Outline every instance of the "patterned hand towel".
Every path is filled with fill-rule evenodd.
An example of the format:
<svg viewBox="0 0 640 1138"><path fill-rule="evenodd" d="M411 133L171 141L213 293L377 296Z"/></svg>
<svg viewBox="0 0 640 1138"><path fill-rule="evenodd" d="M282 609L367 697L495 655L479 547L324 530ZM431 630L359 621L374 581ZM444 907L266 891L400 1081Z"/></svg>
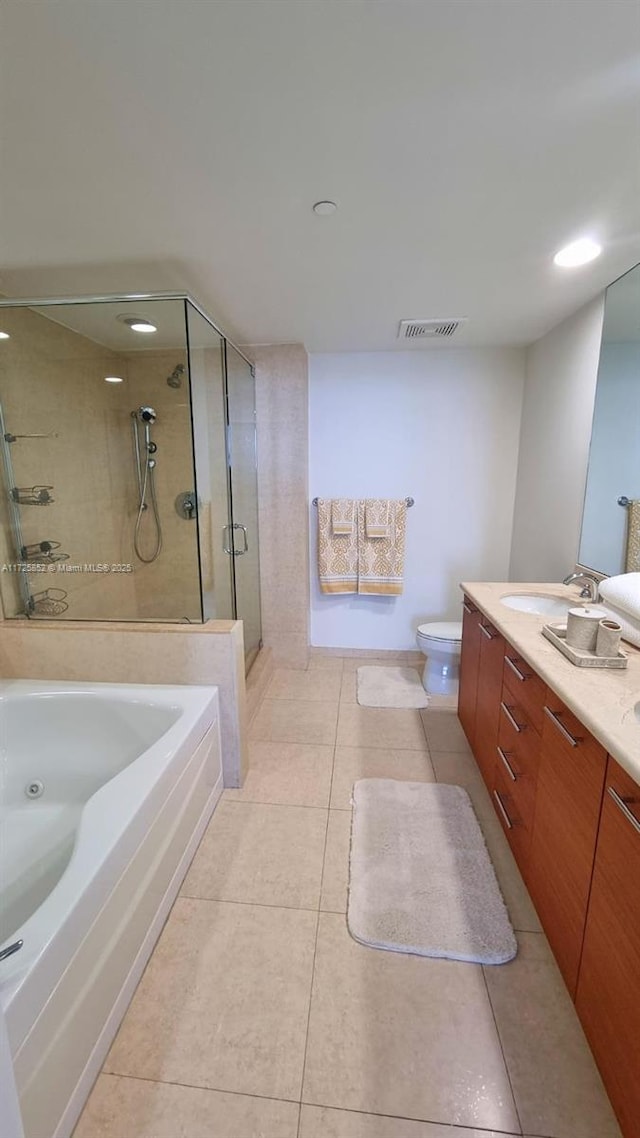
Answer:
<svg viewBox="0 0 640 1138"><path fill-rule="evenodd" d="M640 500L631 500L627 508L627 527L626 540L625 569L627 573L631 573L640 570Z"/></svg>
<svg viewBox="0 0 640 1138"><path fill-rule="evenodd" d="M331 515L332 531L334 536L341 536L353 534L355 529L355 510L356 504L354 500L346 499L331 499Z"/></svg>
<svg viewBox="0 0 640 1138"><path fill-rule="evenodd" d="M406 501L390 501L390 535L386 538L369 538L366 533L365 516L365 502L358 502L358 580L357 591L361 594L384 595L402 595L406 523Z"/></svg>
<svg viewBox="0 0 640 1138"><path fill-rule="evenodd" d="M318 521L318 574L321 593L333 594L356 593L358 585L358 531L354 524L352 534L335 535L332 526L332 501L319 499L317 511Z"/></svg>
<svg viewBox="0 0 640 1138"><path fill-rule="evenodd" d="M367 539L387 539L391 537L390 513L394 503L389 500L377 499L366 499L365 504L365 531Z"/></svg>

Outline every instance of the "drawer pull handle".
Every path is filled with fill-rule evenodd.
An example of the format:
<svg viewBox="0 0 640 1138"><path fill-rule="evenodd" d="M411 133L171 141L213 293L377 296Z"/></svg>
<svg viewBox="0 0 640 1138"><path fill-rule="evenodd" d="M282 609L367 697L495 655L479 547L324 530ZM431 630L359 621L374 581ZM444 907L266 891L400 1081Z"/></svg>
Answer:
<svg viewBox="0 0 640 1138"><path fill-rule="evenodd" d="M467 601L463 601L463 608L466 613L470 615L474 614L478 611L471 603Z"/></svg>
<svg viewBox="0 0 640 1138"><path fill-rule="evenodd" d="M544 708L544 712L566 740L572 747L576 747L583 741L583 737L574 737L562 723L559 717L560 713L553 712L550 708L545 705Z"/></svg>
<svg viewBox="0 0 640 1138"><path fill-rule="evenodd" d="M502 801L498 791L494 789L493 794L502 817L508 829L513 829L513 824L510 819Z"/></svg>
<svg viewBox="0 0 640 1138"><path fill-rule="evenodd" d="M489 627L482 624L480 624L480 630L483 634L488 640L492 640L497 638L497 633L492 632Z"/></svg>
<svg viewBox="0 0 640 1138"><path fill-rule="evenodd" d="M531 678L530 674L526 674L521 671L517 666L513 659L505 655L505 662L516 676L520 682L524 682L528 679Z"/></svg>
<svg viewBox="0 0 640 1138"><path fill-rule="evenodd" d="M514 772L508 760L507 755L499 745L497 748L498 754L506 769L511 779L515 782L518 776Z"/></svg>
<svg viewBox="0 0 640 1138"><path fill-rule="evenodd" d="M624 800L616 791L613 787L609 786L608 789L608 793L628 821L633 825L636 830L640 833L640 822L631 811Z"/></svg>
<svg viewBox="0 0 640 1138"><path fill-rule="evenodd" d="M516 732L521 733L526 729L527 724L519 724L513 716L511 708L509 707L502 701L500 706L503 712Z"/></svg>

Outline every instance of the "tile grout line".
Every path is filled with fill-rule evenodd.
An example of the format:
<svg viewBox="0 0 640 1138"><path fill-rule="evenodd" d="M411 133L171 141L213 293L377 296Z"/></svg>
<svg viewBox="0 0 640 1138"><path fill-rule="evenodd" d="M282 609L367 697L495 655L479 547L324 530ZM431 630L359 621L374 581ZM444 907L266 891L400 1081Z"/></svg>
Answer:
<svg viewBox="0 0 640 1138"><path fill-rule="evenodd" d="M319 806L306 803L288 802L267 802L260 800L233 798L227 798L223 796L220 801L240 806L249 805L255 805L269 807L274 807L298 809L324 810L329 808L326 806ZM229 788L234 790L237 788Z"/></svg>
<svg viewBox="0 0 640 1138"><path fill-rule="evenodd" d="M313 1103L286 1097L271 1096L257 1092L238 1091L223 1087L165 1079L155 1078L116 1071L101 1070L101 1074L108 1078L129 1079L137 1082L178 1087L220 1094L226 1094L243 1098L280 1103L286 1103L299 1107L299 1117L303 1105L350 1114L368 1116L379 1118L413 1122L431 1125L445 1126L453 1131L469 1129L467 1125L419 1118L413 1116L381 1114L374 1111L362 1111L346 1107L337 1107L324 1103ZM496 1130L494 1126L490 1129L475 1125L474 1129L480 1133L501 1135L505 1138L522 1138L511 1131ZM534 1135L533 1138L550 1138L545 1135Z"/></svg>
<svg viewBox="0 0 640 1138"><path fill-rule="evenodd" d="M302 1113L302 1100L306 1068L312 1002L318 941L322 899L322 892L324 881L326 856L328 840L328 834L330 815L330 808L327 808L327 815L320 885L312 967L308 1010L300 1087L300 1099L298 1119L297 1138L300 1138L300 1132ZM331 798L337 741L334 742L331 777L329 789L329 805ZM337 725L336 727L336 741L337 739Z"/></svg>
<svg viewBox="0 0 640 1138"><path fill-rule="evenodd" d="M156 1078L113 1071L102 1070L100 1074L113 1078L124 1079L129 1079L153 1085L161 1085L181 1087L188 1089L208 1091L218 1094L227 1094L247 1098L254 1098L267 1101L288 1103L300 1107L300 1100L284 1097L271 1096L255 1092L238 1091L216 1086L215 1087L201 1083L191 1083L175 1080Z"/></svg>
<svg viewBox="0 0 640 1138"><path fill-rule="evenodd" d="M322 1110L329 1110L361 1116L411 1122L421 1125L444 1127L451 1131L451 1138L455 1138L455 1131L460 1130L468 1134L470 1129L474 1135L485 1134L493 1138L494 1134L500 1138L523 1138L522 1133L518 1134L512 1130L506 1131L494 1127L488 1128L474 1123L470 1126L464 1123L446 1122L436 1119L425 1119L420 1117L397 1114L381 1114L375 1111L364 1111L353 1108L332 1106L326 1103L309 1102L303 1101L300 1106L307 1106ZM552 1138L547 1135L531 1135L530 1138Z"/></svg>
<svg viewBox="0 0 640 1138"><path fill-rule="evenodd" d="M523 1125L508 1063L499 1027L498 1022L485 972L485 965L481 965L482 977L492 1017L495 1027L497 1037L504 1065L512 1096L516 1116L520 1129L520 1133L523 1134Z"/></svg>
<svg viewBox="0 0 640 1138"><path fill-rule="evenodd" d="M319 911L318 908L307 906L280 904L252 901L242 901L228 898L210 897L206 897L193 894L180 893L177 899L188 900L195 900L201 902L216 904L235 905L239 905L264 908L284 909L288 911L299 912L309 912L314 913Z"/></svg>

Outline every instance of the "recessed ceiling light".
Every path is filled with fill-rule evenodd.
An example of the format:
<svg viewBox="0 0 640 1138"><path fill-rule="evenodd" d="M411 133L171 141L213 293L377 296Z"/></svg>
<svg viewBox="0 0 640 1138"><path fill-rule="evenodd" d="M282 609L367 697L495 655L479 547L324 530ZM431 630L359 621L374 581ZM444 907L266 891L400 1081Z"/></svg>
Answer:
<svg viewBox="0 0 640 1138"><path fill-rule="evenodd" d="M588 263L597 258L602 251L602 246L590 238L586 237L574 241L557 252L553 259L555 264L561 267L578 267Z"/></svg>
<svg viewBox="0 0 640 1138"><path fill-rule="evenodd" d="M105 382L112 383L122 383L123 381L122 377L112 376L104 377Z"/></svg>
<svg viewBox="0 0 640 1138"><path fill-rule="evenodd" d="M116 318L121 322L125 324L132 330L141 333L153 333L158 330L150 321L142 317L133 315L121 314Z"/></svg>
<svg viewBox="0 0 640 1138"><path fill-rule="evenodd" d="M3 331L0 331L0 340L5 340L10 338L10 334Z"/></svg>
<svg viewBox="0 0 640 1138"><path fill-rule="evenodd" d="M328 200L317 201L313 206L313 210L317 215L326 216L330 215L336 212L338 207L335 202Z"/></svg>

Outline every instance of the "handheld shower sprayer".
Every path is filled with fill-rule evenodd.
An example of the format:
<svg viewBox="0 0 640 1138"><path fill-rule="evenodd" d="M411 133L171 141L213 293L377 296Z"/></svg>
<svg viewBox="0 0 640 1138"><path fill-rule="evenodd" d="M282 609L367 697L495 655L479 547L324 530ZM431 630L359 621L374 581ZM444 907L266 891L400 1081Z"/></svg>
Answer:
<svg viewBox="0 0 640 1138"><path fill-rule="evenodd" d="M151 438L151 426L156 423L157 416L154 408L143 405L131 413L136 471L139 495L138 511L134 531L134 550L140 561L147 564L156 560L162 548L162 533L156 496L155 479L156 460L152 456L157 452L157 445ZM155 545L151 557L144 556L140 547L140 530L143 513L149 508L146 501L148 488L150 497L155 528ZM140 434L140 426L144 432L144 461L141 453Z"/></svg>

